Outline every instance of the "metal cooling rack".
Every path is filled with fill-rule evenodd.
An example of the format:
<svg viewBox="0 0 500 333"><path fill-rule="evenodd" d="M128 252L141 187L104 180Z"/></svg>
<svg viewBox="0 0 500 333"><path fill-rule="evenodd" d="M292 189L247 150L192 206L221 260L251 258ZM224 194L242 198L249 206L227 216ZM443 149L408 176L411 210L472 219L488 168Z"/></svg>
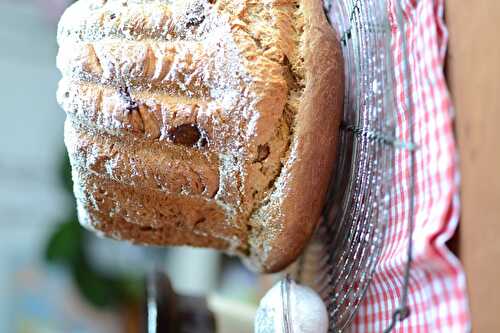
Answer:
<svg viewBox="0 0 500 333"><path fill-rule="evenodd" d="M396 149L410 149L411 168L410 192L413 196L414 180L414 156L413 133L408 144L396 139L396 110L394 88L394 73L391 49L391 35L388 17L388 4L386 0L323 0L325 11L330 22L340 35L344 58L346 83L343 121L340 142L340 154L336 172L328 198L322 221L311 244L296 266L295 278L303 283L313 286L325 300L330 318L330 332L342 332L348 328L366 292L381 253L390 207ZM408 225L410 236L404 290L400 303L386 332L391 331L397 321L405 319L409 313L407 306L407 293L410 267L412 258L413 202L411 197ZM407 118L412 122L413 117L411 103L407 100ZM400 4L395 1L398 23L402 24ZM407 66L403 63L408 83L410 78ZM403 50L406 55L406 43L403 39Z"/></svg>

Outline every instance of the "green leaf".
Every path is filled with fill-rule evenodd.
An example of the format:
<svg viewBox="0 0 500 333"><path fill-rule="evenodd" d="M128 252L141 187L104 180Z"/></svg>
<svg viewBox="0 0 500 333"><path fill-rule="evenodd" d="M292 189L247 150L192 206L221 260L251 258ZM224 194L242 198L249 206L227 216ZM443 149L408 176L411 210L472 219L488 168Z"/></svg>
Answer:
<svg viewBox="0 0 500 333"><path fill-rule="evenodd" d="M111 276L95 271L84 256L82 259L72 270L73 278L77 287L84 298L91 304L100 308L110 307L138 301L142 295L144 286L141 279L134 278L129 276Z"/></svg>
<svg viewBox="0 0 500 333"><path fill-rule="evenodd" d="M93 305L100 308L113 306L120 303L120 295L114 283L113 279L108 278L96 272L89 267L85 260L84 260L74 267L72 272L75 284L84 298Z"/></svg>
<svg viewBox="0 0 500 333"><path fill-rule="evenodd" d="M142 298L144 290L144 283L143 279L130 276L122 276L115 279L115 285L120 296L123 302L131 303L132 302L136 302Z"/></svg>
<svg viewBox="0 0 500 333"><path fill-rule="evenodd" d="M62 156L60 164L59 169L60 180L65 190L72 195L73 195L73 183L71 170L71 166L68 154L66 150L64 150L64 155Z"/></svg>
<svg viewBox="0 0 500 333"><path fill-rule="evenodd" d="M69 218L66 222L59 224L49 239L45 252L45 257L47 261L55 263L60 263L72 266L74 264L78 262L83 255L83 231L76 218Z"/></svg>

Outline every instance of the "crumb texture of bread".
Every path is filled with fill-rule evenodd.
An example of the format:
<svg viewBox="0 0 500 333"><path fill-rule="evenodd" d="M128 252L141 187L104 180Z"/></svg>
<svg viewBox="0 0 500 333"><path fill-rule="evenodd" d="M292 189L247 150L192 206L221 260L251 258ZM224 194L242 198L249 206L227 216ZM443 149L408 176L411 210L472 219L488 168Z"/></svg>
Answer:
<svg viewBox="0 0 500 333"><path fill-rule="evenodd" d="M282 269L296 258L307 243L318 221L335 161L339 121L342 113L343 71L338 40L323 14L320 0L79 0L66 10L59 24L57 65L62 74L57 93L58 102L66 112L65 139L71 162L79 219L84 226L104 236L150 245L186 245L213 248L238 255L257 271L272 272Z"/></svg>

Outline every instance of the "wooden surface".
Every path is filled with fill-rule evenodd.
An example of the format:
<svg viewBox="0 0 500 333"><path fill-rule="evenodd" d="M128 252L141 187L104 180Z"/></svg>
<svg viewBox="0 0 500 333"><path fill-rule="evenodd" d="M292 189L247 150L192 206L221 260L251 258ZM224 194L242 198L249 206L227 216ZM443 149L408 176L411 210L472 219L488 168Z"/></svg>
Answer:
<svg viewBox="0 0 500 333"><path fill-rule="evenodd" d="M450 32L450 39L448 63L448 78L457 114L456 127L461 158L462 185L461 189L462 201L462 212L459 243L459 252L467 273L474 332L500 332L500 1L496 0L447 0L446 19Z"/></svg>

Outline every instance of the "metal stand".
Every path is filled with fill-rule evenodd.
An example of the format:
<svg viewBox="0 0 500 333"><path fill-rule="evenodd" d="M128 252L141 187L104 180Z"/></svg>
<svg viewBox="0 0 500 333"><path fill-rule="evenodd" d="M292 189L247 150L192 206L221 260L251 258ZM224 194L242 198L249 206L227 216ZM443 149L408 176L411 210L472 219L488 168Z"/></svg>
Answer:
<svg viewBox="0 0 500 333"><path fill-rule="evenodd" d="M407 297L412 255L414 172L415 147L412 132L408 143L396 137L396 111L394 85L394 71L391 48L391 35L388 17L388 3L384 0L324 0L325 11L333 27L339 32L344 55L346 83L344 117L340 141L340 154L336 174L333 181L321 223L313 241L297 266L296 278L314 287L322 296L327 306L330 318L330 332L339 332L347 330L368 288L382 250L393 192L392 188L395 164L395 154L398 149L410 150L411 173L410 178L410 209L407 224L409 232L407 260L401 301L386 332L390 332L398 320L403 320L408 316ZM405 111L410 130L413 123L413 108L408 98ZM410 82L410 73L405 59L403 59L405 81ZM402 26L401 11L398 2L396 10L398 17L398 24ZM406 55L406 41L403 41L403 50Z"/></svg>

